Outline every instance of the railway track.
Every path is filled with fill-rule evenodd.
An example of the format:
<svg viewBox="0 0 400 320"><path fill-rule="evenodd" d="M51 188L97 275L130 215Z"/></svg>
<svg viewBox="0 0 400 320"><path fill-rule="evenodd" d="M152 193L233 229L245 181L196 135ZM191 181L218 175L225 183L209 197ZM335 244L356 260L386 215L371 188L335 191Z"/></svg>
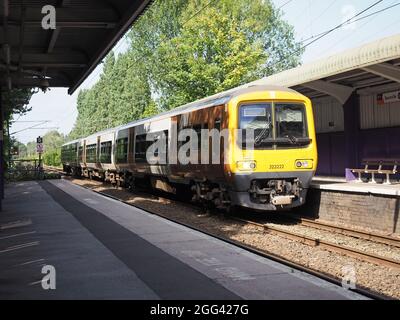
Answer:
<svg viewBox="0 0 400 320"><path fill-rule="evenodd" d="M285 215L290 219L299 223L305 226L310 227L321 230L330 231L347 236L353 237L357 238L376 242L400 248L400 238L396 238L392 237L369 232L362 231L335 225L329 223L303 218L295 217L292 215Z"/></svg>
<svg viewBox="0 0 400 320"><path fill-rule="evenodd" d="M314 237L312 237L290 231L284 230L278 227L267 225L247 219L244 219L236 217L228 217L231 219L242 223L247 224L253 225L262 228L266 232L271 233L275 235L282 236L291 240L294 240L310 246L323 248L337 253L342 254L365 261L389 267L396 268L400 269L400 261L384 257L345 246L340 245L324 240ZM334 230L334 226L328 226L332 229L329 230ZM400 241L398 241L397 246L400 246ZM358 234L358 231L355 231L355 234ZM390 239L391 241L395 241L395 239ZM311 225L314 227L316 225Z"/></svg>

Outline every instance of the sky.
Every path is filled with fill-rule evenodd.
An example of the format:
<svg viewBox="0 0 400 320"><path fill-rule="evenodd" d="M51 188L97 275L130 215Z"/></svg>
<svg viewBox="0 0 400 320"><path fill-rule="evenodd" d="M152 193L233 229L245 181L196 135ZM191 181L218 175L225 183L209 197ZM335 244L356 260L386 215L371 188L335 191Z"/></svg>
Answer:
<svg viewBox="0 0 400 320"><path fill-rule="evenodd" d="M281 9L283 18L294 27L296 40L307 43L315 39L317 35L339 25L376 2L376 0L272 0L276 7ZM54 128L67 135L72 129L78 114L76 107L76 100L80 89L89 88L95 84L101 74L102 66L100 64L73 95L68 95L66 88L52 88L49 92L35 94L30 101L32 111L20 118L16 117L17 122L13 124L10 130L11 133L21 131L13 135L21 142L25 143L35 140L37 136L44 134L51 129L35 129L23 130L39 123L31 121L49 121L38 127ZM373 41L382 38L400 33L400 5L388 10L353 23L345 25L307 47L302 59L303 64L312 62L323 58ZM384 0L358 17L362 17L396 4L400 4L400 0ZM117 54L125 51L129 47L126 39L122 38L113 49Z"/></svg>

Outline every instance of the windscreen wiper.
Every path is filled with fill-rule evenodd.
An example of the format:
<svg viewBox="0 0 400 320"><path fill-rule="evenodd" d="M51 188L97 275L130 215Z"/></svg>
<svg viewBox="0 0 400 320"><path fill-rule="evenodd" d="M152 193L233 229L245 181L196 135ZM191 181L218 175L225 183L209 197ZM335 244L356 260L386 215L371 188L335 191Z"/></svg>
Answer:
<svg viewBox="0 0 400 320"><path fill-rule="evenodd" d="M285 139L285 142L287 142L293 145L305 145L311 143L311 139L307 138L298 138L292 135L287 135L282 139ZM277 143L279 140L280 139L277 139Z"/></svg>
<svg viewBox="0 0 400 320"><path fill-rule="evenodd" d="M257 135L255 139L254 140L254 144L258 146L260 144L263 142L263 138L267 132L267 130L269 135L269 129L264 129L266 128L262 129L261 133Z"/></svg>

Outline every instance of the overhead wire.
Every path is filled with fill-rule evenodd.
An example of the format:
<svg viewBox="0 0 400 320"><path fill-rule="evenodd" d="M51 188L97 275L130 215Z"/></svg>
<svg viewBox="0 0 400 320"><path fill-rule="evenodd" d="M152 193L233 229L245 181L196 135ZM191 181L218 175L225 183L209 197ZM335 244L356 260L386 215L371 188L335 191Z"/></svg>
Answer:
<svg viewBox="0 0 400 320"><path fill-rule="evenodd" d="M380 10L374 12L362 17L355 19L354 18L350 21L347 22L342 26L352 24L370 17L386 11L400 5L400 2L399 2L395 4L393 4ZM330 29L329 30L322 32L316 35L314 35L308 38L301 41L302 42L306 42L315 38L319 36L323 35L329 31Z"/></svg>
<svg viewBox="0 0 400 320"><path fill-rule="evenodd" d="M286 59L291 57L297 53L300 52L316 42L330 34L345 25L349 22L363 14L379 4L380 3L384 1L385 0L378 0L353 16L345 21L326 31L321 34L310 42L302 46L286 55L281 59L274 63L273 66L275 66L280 63Z"/></svg>

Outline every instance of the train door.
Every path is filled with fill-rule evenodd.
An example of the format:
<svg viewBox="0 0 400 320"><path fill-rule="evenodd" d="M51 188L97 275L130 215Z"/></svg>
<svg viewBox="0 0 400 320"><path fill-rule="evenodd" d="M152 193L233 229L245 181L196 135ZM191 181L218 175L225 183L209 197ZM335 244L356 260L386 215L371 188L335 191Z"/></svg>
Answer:
<svg viewBox="0 0 400 320"><path fill-rule="evenodd" d="M224 139L219 137L219 162L213 164L213 152L218 152L218 150L212 150L213 142L211 136L209 139L209 164L206 168L207 176L208 180L219 180L224 181ZM227 119L224 118L225 110L225 105L209 108L209 117L208 126L209 130L217 130L220 136L223 129L227 128Z"/></svg>
<svg viewBox="0 0 400 320"><path fill-rule="evenodd" d="M134 127L130 127L128 133L128 163L130 167L134 165L134 150L135 142L134 144L135 138L135 129Z"/></svg>
<svg viewBox="0 0 400 320"><path fill-rule="evenodd" d="M182 125L181 121L181 117L182 116L179 115L171 117L171 126L169 131L168 140L168 149L170 153L168 156L168 161L170 176L169 175L170 180L175 180L179 181L182 177L182 173L180 171L180 167L178 161L178 152L179 148L178 141L178 133Z"/></svg>
<svg viewBox="0 0 400 320"><path fill-rule="evenodd" d="M101 168L100 162L101 154L101 145L100 141L101 137L99 135L97 138L96 158L96 166L97 168Z"/></svg>
<svg viewBox="0 0 400 320"><path fill-rule="evenodd" d="M86 167L86 138L83 143L83 147L82 162L84 167Z"/></svg>

